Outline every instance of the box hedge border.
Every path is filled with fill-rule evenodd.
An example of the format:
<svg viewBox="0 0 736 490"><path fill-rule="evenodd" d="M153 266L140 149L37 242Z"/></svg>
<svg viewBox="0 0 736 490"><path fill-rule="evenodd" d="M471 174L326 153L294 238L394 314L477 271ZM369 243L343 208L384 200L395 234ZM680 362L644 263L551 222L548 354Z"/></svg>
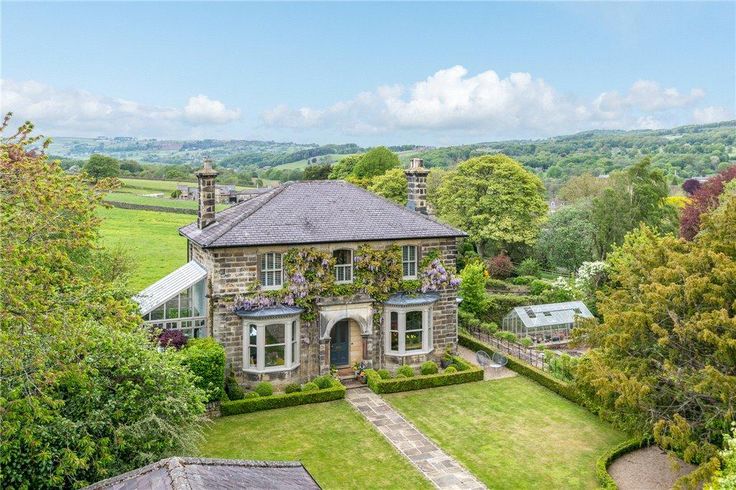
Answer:
<svg viewBox="0 0 736 490"><path fill-rule="evenodd" d="M326 402L345 398L346 388L338 380L333 379L332 387L316 391L304 392L303 391L286 394L278 394L262 397L249 398L221 403L220 410L222 416L227 416L248 413L265 410L295 406L305 404Z"/></svg>
<svg viewBox="0 0 736 490"><path fill-rule="evenodd" d="M548 389L569 400L579 405L586 407L581 397L571 385L555 378L544 372L538 369L520 361L510 356L505 356L508 360L506 367L519 374L529 378ZM482 350L491 355L496 352L493 348L482 342L464 333L460 333L458 337L459 344L476 352Z"/></svg>
<svg viewBox="0 0 736 490"><path fill-rule="evenodd" d="M605 452L596 462L596 476L601 488L607 490L617 490L618 486L607 470L610 465L614 460L623 455L641 448L649 446L652 441L648 436L643 438L635 438L627 440Z"/></svg>
<svg viewBox="0 0 736 490"><path fill-rule="evenodd" d="M453 364L458 365L458 371L454 373L440 373L428 375L417 375L413 377L401 378L382 379L374 369L367 369L365 372L369 388L374 392L378 394L382 394L416 390L471 382L483 380L484 371L480 368L469 363L463 359L457 357L453 357Z"/></svg>

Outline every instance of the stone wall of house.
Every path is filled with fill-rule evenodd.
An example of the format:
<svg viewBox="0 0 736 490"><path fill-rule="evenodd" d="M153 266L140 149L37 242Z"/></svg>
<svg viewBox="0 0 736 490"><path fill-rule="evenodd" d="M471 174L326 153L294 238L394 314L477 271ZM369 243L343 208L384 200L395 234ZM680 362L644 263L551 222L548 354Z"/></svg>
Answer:
<svg viewBox="0 0 736 490"><path fill-rule="evenodd" d="M320 340L319 321L301 322L300 366L292 371L256 375L243 372L243 322L233 311L235 296L246 293L257 281L259 254L270 252L286 252L289 248L284 246L205 249L190 243L189 256L208 270L208 332L223 345L226 351L228 365L244 384L248 385L261 380L269 380L277 383L302 382L326 371L330 367L320 361L329 358L329 341ZM393 367L399 364L417 365L429 359L439 359L447 346L455 347L457 340L457 307L455 290L439 291L440 297L433 307L433 336L434 352L426 355L395 358L384 357L383 308L380 304L373 305L375 311L373 331L366 339L371 360L374 367ZM372 248L384 248L393 244L402 245L418 245L419 260L428 249L439 249L442 261L448 265L456 263L457 249L455 238L369 242ZM329 252L339 249L348 248L355 249L364 242L325 244L313 245L317 248Z"/></svg>

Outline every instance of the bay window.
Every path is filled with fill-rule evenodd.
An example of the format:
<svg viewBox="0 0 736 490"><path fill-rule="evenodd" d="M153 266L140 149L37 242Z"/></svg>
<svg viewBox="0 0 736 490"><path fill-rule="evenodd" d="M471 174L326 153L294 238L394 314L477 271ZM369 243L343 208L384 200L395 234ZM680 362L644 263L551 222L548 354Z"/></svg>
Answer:
<svg viewBox="0 0 736 490"><path fill-rule="evenodd" d="M399 355L407 355L427 353L432 350L432 305L419 308L402 308L386 307L386 336L385 349L388 354Z"/></svg>
<svg viewBox="0 0 736 490"><path fill-rule="evenodd" d="M295 368L299 365L299 317L253 320L248 319L244 320L244 369L251 371L270 371L287 370Z"/></svg>
<svg viewBox="0 0 736 490"><path fill-rule="evenodd" d="M335 259L335 278L337 283L340 284L352 283L353 279L353 258L352 250L346 249L338 250L333 252L333 256Z"/></svg>
<svg viewBox="0 0 736 490"><path fill-rule="evenodd" d="M417 279L417 247L413 245L402 246L402 263L403 279Z"/></svg>

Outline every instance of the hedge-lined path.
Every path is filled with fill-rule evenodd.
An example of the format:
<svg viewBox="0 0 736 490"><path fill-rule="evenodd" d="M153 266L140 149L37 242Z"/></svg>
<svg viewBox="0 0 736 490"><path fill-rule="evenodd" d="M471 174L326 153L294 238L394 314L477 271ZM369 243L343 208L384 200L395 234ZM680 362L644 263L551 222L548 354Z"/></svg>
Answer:
<svg viewBox="0 0 736 490"><path fill-rule="evenodd" d="M487 366L484 369L484 380L490 380L499 379L517 376L517 373L505 367L495 368ZM458 355L470 363L477 365L478 363L475 352L463 346L458 346Z"/></svg>
<svg viewBox="0 0 736 490"><path fill-rule="evenodd" d="M458 462L443 451L396 411L378 395L367 388L348 390L345 398L406 458L419 469L422 474L438 488L443 489L486 489L487 487L477 479Z"/></svg>
<svg viewBox="0 0 736 490"><path fill-rule="evenodd" d="M609 466L608 471L620 490L637 490L641 489L654 490L667 490L673 488L675 481L679 478L695 470L697 466L686 463L680 459L673 460L671 456L656 446L651 446L647 448L637 450L623 455L617 459ZM673 468L673 461L677 461L676 468Z"/></svg>

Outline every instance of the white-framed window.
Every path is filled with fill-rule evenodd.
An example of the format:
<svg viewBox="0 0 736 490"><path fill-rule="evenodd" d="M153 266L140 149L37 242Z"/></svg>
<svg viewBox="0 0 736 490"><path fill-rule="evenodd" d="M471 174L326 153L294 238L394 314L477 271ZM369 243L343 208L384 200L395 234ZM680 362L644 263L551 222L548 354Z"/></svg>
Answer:
<svg viewBox="0 0 736 490"><path fill-rule="evenodd" d="M417 247L413 245L404 245L402 248L402 261L403 279L416 279L417 275Z"/></svg>
<svg viewBox="0 0 736 490"><path fill-rule="evenodd" d="M387 307L385 317L386 340L385 347L387 353L395 355L410 355L431 352L433 344L432 335L432 306L427 306L420 308L391 308Z"/></svg>
<svg viewBox="0 0 736 490"><path fill-rule="evenodd" d="M338 284L352 283L353 279L353 252L349 249L341 249L333 251L333 256L335 259L335 277Z"/></svg>
<svg viewBox="0 0 736 490"><path fill-rule="evenodd" d="M244 347L244 370L253 371L276 371L293 369L299 365L299 330L300 326L298 317L291 317L284 319L272 319L256 321L245 319L243 324L244 332L243 339Z"/></svg>
<svg viewBox="0 0 736 490"><path fill-rule="evenodd" d="M188 338L197 338L206 336L205 325L205 313L204 280L182 291L143 316L145 323L154 327L166 330L171 329L181 330Z"/></svg>
<svg viewBox="0 0 736 490"><path fill-rule="evenodd" d="M278 289L282 287L283 281L283 259L281 253L273 252L269 252L261 255L260 262L260 284L265 289Z"/></svg>

